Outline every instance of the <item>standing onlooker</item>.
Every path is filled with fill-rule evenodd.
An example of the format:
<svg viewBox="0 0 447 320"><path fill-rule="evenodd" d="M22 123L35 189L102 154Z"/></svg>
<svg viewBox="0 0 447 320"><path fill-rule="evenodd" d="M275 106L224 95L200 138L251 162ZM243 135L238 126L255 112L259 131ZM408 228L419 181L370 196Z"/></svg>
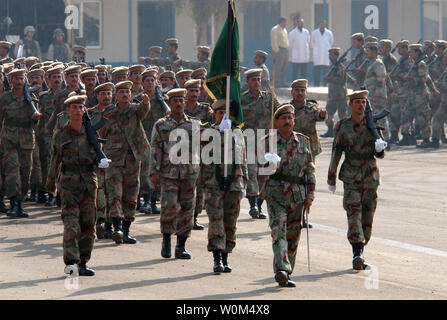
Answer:
<svg viewBox="0 0 447 320"><path fill-rule="evenodd" d="M309 61L309 54L310 34L308 30L304 26L304 19L299 19L297 27L290 32L289 37L289 41L291 49L292 57L291 61L293 66L293 79L297 79L299 78L303 79L307 79L307 65ZM298 71L300 71L300 75L298 77Z"/></svg>
<svg viewBox="0 0 447 320"><path fill-rule="evenodd" d="M271 45L273 53L273 58L274 70L276 74L275 85L276 87L281 86L285 86L285 78L287 74L288 56L288 51L289 45L288 34L286 28L286 18L280 18L279 24L273 27L271 31Z"/></svg>
<svg viewBox="0 0 447 320"><path fill-rule="evenodd" d="M69 62L70 58L71 50L69 46L64 40L65 35L62 29L58 28L56 29L55 29L53 34L54 40L49 46L47 54L47 59L49 60L63 62Z"/></svg>
<svg viewBox="0 0 447 320"><path fill-rule="evenodd" d="M16 44L14 52L14 56L17 57L18 50L20 45L23 45L23 52L22 56L25 57L29 57L33 56L39 58L40 60L41 56L41 51L40 47L39 42L33 39L36 31L34 27L32 26L26 26L24 29L24 38L23 40L19 40Z"/></svg>
<svg viewBox="0 0 447 320"><path fill-rule="evenodd" d="M329 65L329 57L328 50L332 47L334 40L332 32L326 28L326 22L322 21L319 26L319 28L315 29L312 33L313 60L314 66L314 86L320 86L320 82L321 74L325 75L328 69ZM326 83L323 84L326 85Z"/></svg>

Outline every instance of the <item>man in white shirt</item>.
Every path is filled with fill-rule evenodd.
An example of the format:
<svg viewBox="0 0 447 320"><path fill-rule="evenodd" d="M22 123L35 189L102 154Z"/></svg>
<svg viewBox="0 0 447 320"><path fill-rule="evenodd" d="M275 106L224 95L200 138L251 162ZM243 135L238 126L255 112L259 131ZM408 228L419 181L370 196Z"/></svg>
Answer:
<svg viewBox="0 0 447 320"><path fill-rule="evenodd" d="M271 45L273 53L273 57L274 71L276 75L275 84L276 87L285 86L285 78L287 74L288 60L288 50L289 46L288 35L286 28L286 18L280 18L279 24L275 26L271 29Z"/></svg>
<svg viewBox="0 0 447 320"><path fill-rule="evenodd" d="M328 69L330 63L328 51L332 46L334 42L333 33L326 28L326 22L322 21L319 26L319 28L315 29L312 33L313 60L314 66L314 86L320 86L320 79L322 78L321 74L325 75Z"/></svg>
<svg viewBox="0 0 447 320"><path fill-rule="evenodd" d="M309 60L309 54L310 34L308 30L304 26L304 19L299 19L297 27L289 33L289 45L291 49L291 60L293 68L293 79L307 79L307 67ZM300 71L300 75L298 77L298 71Z"/></svg>

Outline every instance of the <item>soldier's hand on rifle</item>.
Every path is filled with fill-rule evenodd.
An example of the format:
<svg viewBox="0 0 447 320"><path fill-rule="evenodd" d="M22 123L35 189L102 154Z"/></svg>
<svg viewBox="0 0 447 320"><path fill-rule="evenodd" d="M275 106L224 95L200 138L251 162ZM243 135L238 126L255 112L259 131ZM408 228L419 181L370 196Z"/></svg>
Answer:
<svg viewBox="0 0 447 320"><path fill-rule="evenodd" d="M151 177L152 185L153 183L154 188L158 188L159 183L159 179L160 179L158 174L153 174Z"/></svg>
<svg viewBox="0 0 447 320"><path fill-rule="evenodd" d="M306 198L305 203L304 201L304 206L307 211L308 214L310 214L310 208L312 205L313 200L309 198Z"/></svg>
<svg viewBox="0 0 447 320"><path fill-rule="evenodd" d="M333 185L328 185L328 189L333 195L335 193L336 189L336 185L331 186Z"/></svg>
<svg viewBox="0 0 447 320"><path fill-rule="evenodd" d="M42 116L42 114L38 112L34 113L32 116L32 120L36 121L40 119Z"/></svg>
<svg viewBox="0 0 447 320"><path fill-rule="evenodd" d="M381 153L382 151L386 149L387 145L387 142L382 140L383 139L377 139L375 142L375 150L377 153Z"/></svg>
<svg viewBox="0 0 447 320"><path fill-rule="evenodd" d="M149 98L147 94L143 94L142 97L143 104L149 104Z"/></svg>

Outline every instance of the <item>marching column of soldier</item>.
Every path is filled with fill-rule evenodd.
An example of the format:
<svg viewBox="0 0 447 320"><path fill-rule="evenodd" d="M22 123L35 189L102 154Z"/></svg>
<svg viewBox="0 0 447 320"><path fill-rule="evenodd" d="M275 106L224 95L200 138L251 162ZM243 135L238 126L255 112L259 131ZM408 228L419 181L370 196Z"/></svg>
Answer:
<svg viewBox="0 0 447 320"><path fill-rule="evenodd" d="M167 58L161 58L162 47L150 47L148 57L140 58L140 64L131 66L87 65L85 59L86 47L74 46L72 62L44 61L34 57L11 59L8 55L12 43L0 41L2 57L0 68L0 212L11 218L27 218L22 201L35 201L49 207L59 206L64 227L63 242L63 258L67 273L77 269L81 276L93 276L95 271L87 267L94 246L95 232L98 239L112 239L117 244L134 244L138 241L130 235L130 228L136 217L136 211L160 216L160 230L162 234L161 256L171 258L171 236L176 234L175 259L192 259L185 246L192 231L205 229L197 220L204 208L209 219L207 250L213 253L213 272L232 272L227 258L236 246L236 228L241 199L246 196L250 205L249 215L254 219L269 219L272 241L274 278L281 287L296 287L290 276L294 269L301 229L312 226L304 219L304 209L309 213L315 197L315 157L322 152L316 126L316 121L325 121L328 129L322 137L334 139L327 183L330 191L335 192L338 165L343 152L346 156L338 177L344 184L343 206L347 213L349 242L353 251L352 265L355 270L363 270L368 267L363 256L364 246L370 241L380 179L376 158L384 158L384 149L393 144L439 149L441 141L445 142L444 125L447 119L447 42L442 40L411 44L406 40L400 40L392 51L393 41L356 34L352 35L352 46L358 52L347 68L343 63L346 54L340 55L340 48L331 48L328 53L332 65L325 78L329 93L325 111L315 101L307 98L307 79L297 79L291 83L291 101L281 106L270 86L270 75L265 64L268 54L260 49L254 53L256 69L241 69L246 76L241 102L245 130L277 128L277 133L263 137L265 145L277 144L277 159L273 161L275 172L263 176L261 161L249 164L245 142L231 147L242 152L242 162L227 166L230 176L224 176L224 165L199 163L177 164L171 162L170 153L173 145L169 135L177 129L183 129L192 142L195 135L209 128L215 129L223 141L224 129L236 129L226 114L226 103L222 100L213 101L203 87L210 61L210 47L198 46L198 61L183 60L177 52L179 44L177 39L166 39ZM376 121L370 111L377 113L387 109L389 115ZM261 210L264 200L267 206L267 214ZM397 49L400 56L399 60L392 54ZM218 153L225 154L223 142ZM101 158L98 149L103 150L106 158ZM356 91L348 95L349 85ZM9 208L4 202L5 195L9 202ZM339 121L333 122L337 112Z"/></svg>

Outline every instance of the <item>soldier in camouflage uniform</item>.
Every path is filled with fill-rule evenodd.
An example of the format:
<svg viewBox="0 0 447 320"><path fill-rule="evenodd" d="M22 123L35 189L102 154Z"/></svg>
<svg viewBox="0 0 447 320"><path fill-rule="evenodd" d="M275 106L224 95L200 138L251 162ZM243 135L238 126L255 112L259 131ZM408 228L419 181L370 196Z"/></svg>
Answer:
<svg viewBox="0 0 447 320"><path fill-rule="evenodd" d="M197 61L178 60L173 63L174 66L181 66L188 69L193 69L204 68L208 71L209 70L210 62L209 56L210 54L210 48L206 46L198 46L197 49Z"/></svg>
<svg viewBox="0 0 447 320"><path fill-rule="evenodd" d="M195 79L189 81L185 83L185 89L187 90L186 99L186 106L184 112L187 116L200 120L204 125L204 123L213 122L214 118L213 115L213 111L208 103L199 103L198 98L200 93L201 83L201 79ZM202 212L203 208L204 198L204 187L199 176L197 181L196 190L196 201L194 211L194 223L193 230L203 230L204 226L198 223L197 220L198 215Z"/></svg>
<svg viewBox="0 0 447 320"><path fill-rule="evenodd" d="M107 66L103 65L98 65L94 68L97 70L98 70L97 76L98 78L98 82L99 84L103 84L107 82L109 82L109 78L107 68Z"/></svg>
<svg viewBox="0 0 447 320"><path fill-rule="evenodd" d="M188 117L184 112L186 104L185 97L186 89L172 89L168 94L171 113L156 122L152 131L151 143L150 170L151 181L156 188L161 184L161 204L160 227L163 238L161 254L164 258L171 258L171 235L175 233L177 237L177 244L175 248L175 259L190 259L191 255L185 249L186 240L190 236L193 225L193 213L195 201L195 186L200 170L200 155L192 153L192 145L193 137L197 137L200 133L200 121ZM182 149L177 149L178 143L170 142L170 135L176 128L178 133L184 133L186 137L182 137ZM175 146L177 150L176 154L181 156L185 161L174 165L170 159L170 153Z"/></svg>
<svg viewBox="0 0 447 320"><path fill-rule="evenodd" d="M254 63L257 69L258 68L259 68L263 70L261 76L261 90L264 91L269 91L271 90L270 85L270 78L269 71L266 65L265 64L266 59L267 61L268 53L266 52L261 50L257 50L256 52L255 50Z"/></svg>
<svg viewBox="0 0 447 320"><path fill-rule="evenodd" d="M133 82L133 85L131 89L132 94L131 99L132 99L137 96L142 94L144 90L142 84L142 72L146 69L144 65L134 65L129 67L129 80Z"/></svg>
<svg viewBox="0 0 447 320"><path fill-rule="evenodd" d="M388 101L387 90L387 74L385 66L380 58L378 58L378 42L370 42L365 45L366 51L366 55L370 62L366 73L365 86L369 93L368 99L370 100L372 109L375 113L379 113L387 108ZM377 124L384 128L384 137L387 142L390 138L389 131L389 126L387 116L378 121Z"/></svg>
<svg viewBox="0 0 447 320"><path fill-rule="evenodd" d="M3 162L5 173L5 188L6 194L10 200L11 206L7 213L8 217L15 217L22 218L28 216L22 207L22 201L28 192L29 186L32 162L31 154L35 146L35 140L33 126L33 121L37 121L42 115L38 112L32 113L30 106L26 103L23 90L25 82L25 75L26 71L23 69L15 69L8 74L12 87L12 91L4 93L0 98L0 114L1 136L3 151Z"/></svg>
<svg viewBox="0 0 447 320"><path fill-rule="evenodd" d="M175 73L179 71L182 67L179 67L179 61L181 58L177 52L178 48L178 39L170 38L165 41L166 49L168 56L167 58L163 58L159 57L155 58L145 58L145 64L155 65L163 67L167 70L171 70Z"/></svg>
<svg viewBox="0 0 447 320"><path fill-rule="evenodd" d="M314 199L315 187L315 170L309 138L293 130L295 123L295 111L292 105L287 104L280 107L275 113L275 126L278 130L276 136L266 136L266 145L271 144L274 138L277 145L277 153L281 159L276 165L276 171L269 176L262 189L262 196L266 199L269 217L269 225L271 230L273 253L273 268L276 280L280 287L295 287L296 283L289 279L294 269L296 256L301 230L301 221L304 208L309 211Z"/></svg>
<svg viewBox="0 0 447 320"><path fill-rule="evenodd" d="M97 78L98 70L94 69L87 69L83 71L82 71L80 75L81 82L82 82L85 88L86 94L87 95L86 108L89 109L95 106L98 102L95 96L94 90L98 81L98 76Z"/></svg>
<svg viewBox="0 0 447 320"><path fill-rule="evenodd" d="M377 204L377 190L380 183L379 171L375 158L383 158L386 145L383 141L375 140L370 130L368 129L364 115L368 91L355 91L349 97L352 116L339 121L335 128L331 159L328 174L329 191L335 194L337 170L341 156L345 152L345 159L340 169L339 178L344 184L343 206L347 213L348 223L348 231L347 236L353 251L353 269L358 270L364 270L367 266L363 257L363 248L369 242L372 232L373 219Z"/></svg>
<svg viewBox="0 0 447 320"><path fill-rule="evenodd" d="M422 61L422 46L419 44L414 44L409 46L410 50L410 55L413 61L413 64L405 78L407 80L409 91L409 95L406 107L402 110L401 129L403 137L399 144L402 146L416 144L415 130L415 126L419 127L421 132L422 138L424 139L423 143L428 143L431 133L431 127L430 120L431 112L429 104L429 94L427 86L428 68L424 61Z"/></svg>
<svg viewBox="0 0 447 320"><path fill-rule="evenodd" d="M74 96L68 98L65 102L69 107L70 120L62 129L55 132L53 139L53 150L48 178L46 187L49 192L54 192L56 188L56 179L61 169L61 178L62 220L64 225L63 246L63 259L66 266L65 272L70 274L70 270L79 269L79 276L91 276L95 274L94 270L88 268L86 264L90 259L95 237L96 205L97 179L95 168L98 160L94 149L87 139L87 135L82 122L82 115L86 112L85 103L87 96Z"/></svg>
<svg viewBox="0 0 447 320"><path fill-rule="evenodd" d="M149 48L149 57L142 57L138 60L142 63L146 65L156 66L159 68L158 72L162 73L166 71L164 67L164 58L161 58L162 48L163 47L157 46L153 46Z"/></svg>
<svg viewBox="0 0 447 320"><path fill-rule="evenodd" d="M174 88L176 84L175 77L175 73L172 71L166 71L160 74L159 75L159 80L161 84L163 94L169 91Z"/></svg>
<svg viewBox="0 0 447 320"><path fill-rule="evenodd" d="M126 243L127 244L135 244L136 240L129 235L131 223L135 220L135 212L140 182L140 168L141 162L148 151L149 143L143 128L142 121L146 116L150 108L148 95L142 95L142 101L139 105L131 104L131 88L133 83L130 81L124 81L115 85L117 102L115 107L109 109L104 113L104 117L108 120L105 126L99 132L100 136L108 141L104 146L104 151L112 161L110 166L105 173L105 184L108 204L109 214L112 219L114 230L112 237L116 244Z"/></svg>
<svg viewBox="0 0 447 320"><path fill-rule="evenodd" d="M214 101L213 100L209 95L204 86L204 83L206 79L207 74L207 70L204 68L200 68L195 70L194 70L191 75L192 80L193 79L199 79L201 80L201 84L200 93L198 100L199 103L207 103L211 105Z"/></svg>
<svg viewBox="0 0 447 320"><path fill-rule="evenodd" d="M12 45L13 44L7 41L0 41L0 60L5 60L3 59L9 58L9 52ZM4 65L4 63L7 63L2 61Z"/></svg>
<svg viewBox="0 0 447 320"><path fill-rule="evenodd" d="M191 80L191 75L193 71L193 70L188 69L184 69L182 70L177 72L175 75L176 80L179 88L185 88L185 83L190 80Z"/></svg>
<svg viewBox="0 0 447 320"><path fill-rule="evenodd" d="M3 149L2 144L0 138L0 213L6 213L7 211L6 204L5 206L4 199L5 190L4 185L5 176L4 167L2 162L3 156ZM5 76L3 73L3 66L0 65L0 98L2 94L6 92L4 84L5 84Z"/></svg>
<svg viewBox="0 0 447 320"><path fill-rule="evenodd" d="M129 76L129 68L127 67L121 66L123 67L118 67L113 69L111 73L112 75L112 81L115 85L116 84L123 81L127 81Z"/></svg>
<svg viewBox="0 0 447 320"><path fill-rule="evenodd" d="M364 75L366 71L365 67L367 63L367 60L363 46L364 44L364 33L357 33L352 35L351 40L352 38L352 46L357 49L357 53L354 59L354 70L352 70L355 75L355 79L354 81L348 76L348 82L352 84L355 90L357 90L364 86Z"/></svg>
<svg viewBox="0 0 447 320"><path fill-rule="evenodd" d="M242 190L245 189L248 174L246 160L245 144L243 138L242 131L238 130L240 139L232 145L232 154L234 158L231 165L227 166L228 178L224 178L224 139L223 131L219 127L226 111L226 105L225 100L217 100L212 107L214 111L215 124L209 126L212 130L216 130L220 137L221 146L214 146L221 149L221 158L219 163L214 163L206 164L202 161L201 172L201 178L202 182L205 187L205 200L206 210L209 219L208 236L208 244L207 248L209 252L213 252L214 263L213 272L231 272L231 268L228 263L228 254L232 252L236 244L236 225L240 210L240 204L242 197ZM240 151L239 155L235 154ZM212 153L208 156L212 157Z"/></svg>
<svg viewBox="0 0 447 320"><path fill-rule="evenodd" d="M268 130L272 128L272 109L276 109L279 105L279 103L272 92L261 91L261 79L262 69L251 69L245 72L246 82L249 89L241 94L241 106L243 114L244 124L244 130L249 129L253 130L262 129ZM248 198L250 205L250 215L254 218L266 219L267 217L261 210L263 198L259 196L259 189L257 173L257 162L253 164L249 163L248 168L247 199Z"/></svg>
<svg viewBox="0 0 447 320"><path fill-rule="evenodd" d="M347 92L347 85L346 87L347 78L346 71L342 63L338 63L335 67L334 65L338 60L340 53L340 48L335 47L328 50L329 52L329 57L332 64L330 71L324 78L328 86L328 100L326 105L327 115L326 124L328 127L328 131L320 137L333 137L333 132L334 122L333 117L337 111L339 119L343 119L347 114L347 100L346 96Z"/></svg>

